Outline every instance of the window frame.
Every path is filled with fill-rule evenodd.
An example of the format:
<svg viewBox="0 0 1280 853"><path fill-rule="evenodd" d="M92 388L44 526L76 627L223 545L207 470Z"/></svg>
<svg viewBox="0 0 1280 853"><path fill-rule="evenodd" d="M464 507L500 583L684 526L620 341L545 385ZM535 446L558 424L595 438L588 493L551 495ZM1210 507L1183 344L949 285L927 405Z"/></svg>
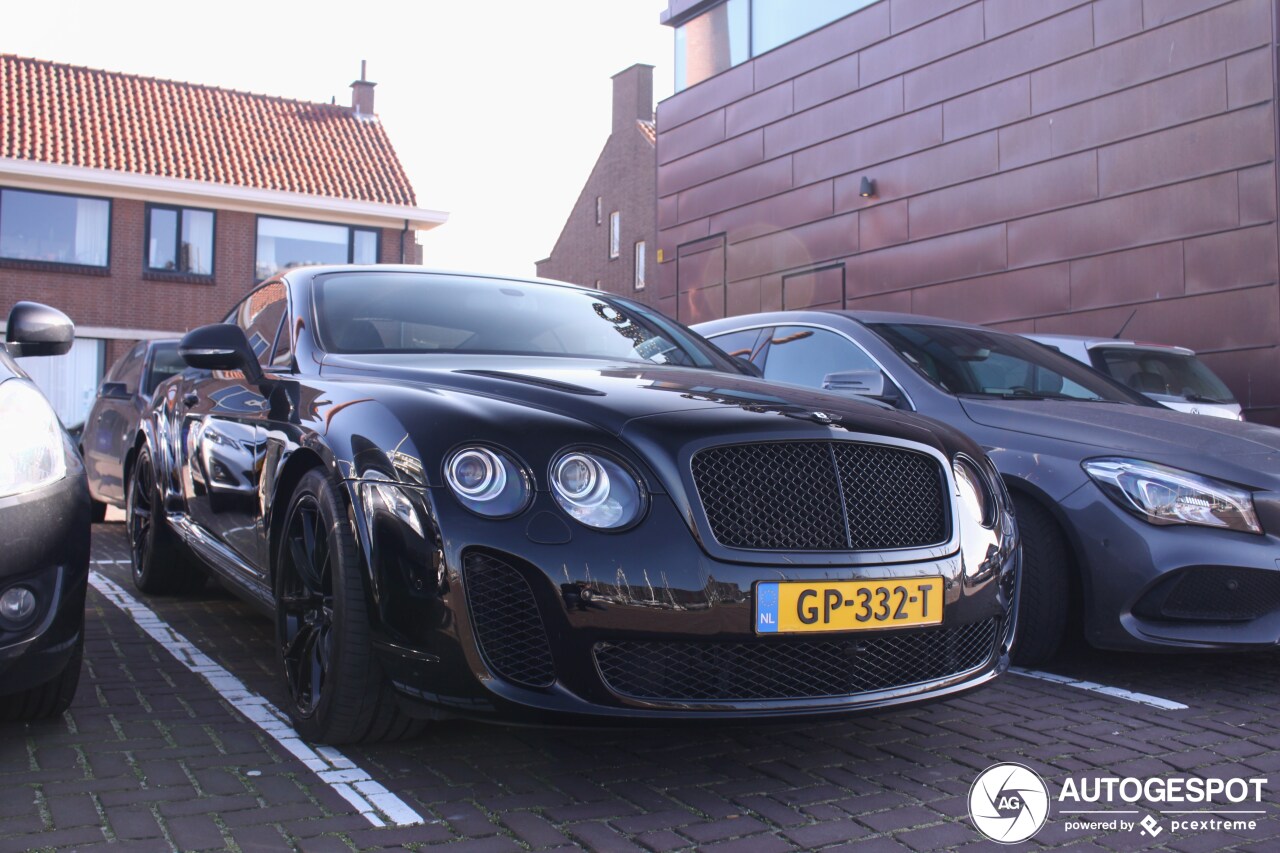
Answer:
<svg viewBox="0 0 1280 853"><path fill-rule="evenodd" d="M347 230L346 249L346 264L354 264L355 234L358 230L375 234L374 265L380 264L383 230L380 226L354 225L348 223L261 214L257 214L255 218L253 267L255 277L254 282L255 286L264 284L291 268L280 268L261 278L257 278L258 258L258 244L260 237L260 225L263 219L293 222L316 225L341 227Z"/></svg>
<svg viewBox="0 0 1280 853"><path fill-rule="evenodd" d="M152 274L182 276L209 280L214 278L216 273L217 211L212 209L148 202L144 211L144 240L143 263L144 272ZM183 215L185 211L208 213L214 218L209 249L210 272L204 273L150 266L150 245L152 233L152 219L151 214L154 209L169 210L177 213L174 236L174 256L179 259L180 253Z"/></svg>
<svg viewBox="0 0 1280 853"><path fill-rule="evenodd" d="M615 210L610 213L609 224L609 259L614 260L620 257L621 232L620 221L620 212Z"/></svg>
<svg viewBox="0 0 1280 853"><path fill-rule="evenodd" d="M77 193L71 193L37 189L6 185L0 185L0 225L3 220L3 194L8 191L20 192L36 195L57 196L67 198L103 201L107 202L107 211L105 263L100 265L73 262L11 257L0 255L0 263L17 264L32 264L47 268L55 268L69 270L89 270L97 272L110 272L113 244L114 198Z"/></svg>

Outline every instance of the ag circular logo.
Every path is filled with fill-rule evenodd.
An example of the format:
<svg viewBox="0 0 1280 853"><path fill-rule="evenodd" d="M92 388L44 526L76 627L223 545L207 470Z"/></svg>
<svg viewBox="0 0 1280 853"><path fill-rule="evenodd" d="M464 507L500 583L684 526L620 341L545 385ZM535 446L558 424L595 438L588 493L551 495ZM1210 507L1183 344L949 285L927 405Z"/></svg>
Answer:
<svg viewBox="0 0 1280 853"><path fill-rule="evenodd" d="M1050 800L1046 784L1036 772L1023 765L1015 763L999 763L985 770L975 780L970 790L968 803L970 816L976 828L987 838L1000 844L1015 844L1031 838L1042 828L1048 816Z"/></svg>

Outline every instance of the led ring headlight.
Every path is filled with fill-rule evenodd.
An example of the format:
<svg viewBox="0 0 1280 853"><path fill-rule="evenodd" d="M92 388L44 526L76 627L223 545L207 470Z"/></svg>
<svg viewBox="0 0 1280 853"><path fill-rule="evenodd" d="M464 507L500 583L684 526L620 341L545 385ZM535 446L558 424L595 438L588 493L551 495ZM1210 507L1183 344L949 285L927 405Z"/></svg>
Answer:
<svg viewBox="0 0 1280 853"><path fill-rule="evenodd" d="M461 495L473 500L482 501L489 501L499 496L505 487L507 478L504 467L494 452L484 448L469 448L461 451L453 456L449 463L446 473L450 486Z"/></svg>
<svg viewBox="0 0 1280 853"><path fill-rule="evenodd" d="M550 477L553 495L557 503L567 514L586 526L602 530L617 530L632 526L641 516L645 508L645 495L638 479L619 463L606 455L583 451L568 451L553 462Z"/></svg>
<svg viewBox="0 0 1280 853"><path fill-rule="evenodd" d="M453 493L466 508L486 517L504 517L516 514L525 508L531 494L530 482L522 467L505 453L481 446L470 446L458 450L448 458L445 467L445 479Z"/></svg>

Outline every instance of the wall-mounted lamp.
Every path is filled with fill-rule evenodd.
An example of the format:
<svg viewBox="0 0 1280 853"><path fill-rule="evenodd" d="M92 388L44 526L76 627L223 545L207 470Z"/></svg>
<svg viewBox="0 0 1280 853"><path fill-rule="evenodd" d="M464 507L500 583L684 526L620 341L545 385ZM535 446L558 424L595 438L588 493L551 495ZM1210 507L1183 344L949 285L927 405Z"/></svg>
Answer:
<svg viewBox="0 0 1280 853"><path fill-rule="evenodd" d="M860 192L860 196L864 198L870 198L876 196L876 186L875 181L865 176L861 177Z"/></svg>

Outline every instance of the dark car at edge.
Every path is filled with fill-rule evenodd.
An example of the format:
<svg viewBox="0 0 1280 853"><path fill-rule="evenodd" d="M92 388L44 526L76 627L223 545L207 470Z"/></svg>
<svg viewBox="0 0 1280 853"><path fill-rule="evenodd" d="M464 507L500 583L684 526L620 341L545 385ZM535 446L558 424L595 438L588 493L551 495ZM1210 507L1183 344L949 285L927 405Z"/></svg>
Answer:
<svg viewBox="0 0 1280 853"><path fill-rule="evenodd" d="M123 461L138 432L139 421L150 411L152 393L161 382L187 367L178 354L178 341L174 339L152 339L138 342L111 367L100 385L79 437L80 450L85 463L94 521L103 521L108 504L123 509L125 502Z"/></svg>
<svg viewBox="0 0 1280 853"><path fill-rule="evenodd" d="M948 427L868 402L770 385L687 330L639 304L571 285L380 266L297 268L254 289L221 323L188 332L180 347L189 364L212 373L164 383L128 457L128 526L136 585L150 593L197 587L206 568L272 616L288 714L304 738L333 742L384 739L413 731L422 719L456 714L556 722L764 718L832 714L955 695L989 681L1007 666L1019 566L1016 533L999 479L976 444Z"/></svg>
<svg viewBox="0 0 1280 853"><path fill-rule="evenodd" d="M54 356L70 350L75 330L64 314L38 303L18 302L9 313L5 343L0 346L0 539L5 545L0 562L0 720L31 720L54 716L69 708L79 681L83 649L90 534L89 500L81 458L49 403L16 361L15 357Z"/></svg>
<svg viewBox="0 0 1280 853"><path fill-rule="evenodd" d="M978 440L1002 475L1016 505L1024 566L1017 662L1039 663L1052 657L1073 625L1083 625L1084 638L1100 648L1174 651L1275 649L1280 629L1280 429L1172 411L1048 347L1011 334L954 321L908 314L832 310L779 312L733 317L699 324L696 329L726 351L751 360L767 378L864 395L944 421Z"/></svg>

